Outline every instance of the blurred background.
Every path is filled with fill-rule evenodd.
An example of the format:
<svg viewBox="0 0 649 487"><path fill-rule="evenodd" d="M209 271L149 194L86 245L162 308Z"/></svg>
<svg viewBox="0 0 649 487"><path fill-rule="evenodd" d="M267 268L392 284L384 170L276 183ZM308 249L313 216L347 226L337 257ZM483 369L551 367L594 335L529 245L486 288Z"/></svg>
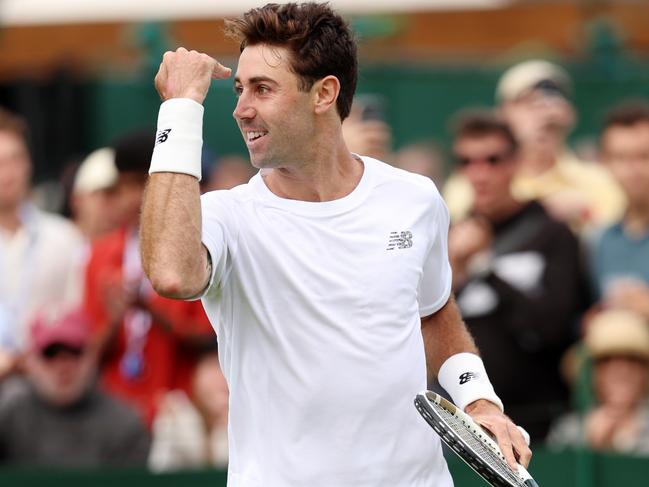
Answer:
<svg viewBox="0 0 649 487"><path fill-rule="evenodd" d="M567 131L567 144L577 157L598 165L601 158L599 138L607 111L619 102L631 98L649 100L649 0L583 0L561 1L521 0L337 0L330 3L348 18L359 40L360 71L357 102L368 111L360 119L381 122L390 134L382 134L378 152L388 162L428 175L441 187L454 170L456 130L451 122L458 112L470 107L492 108L504 101L495 95L500 78L509 67L530 59L544 59L564 68L570 80L564 94L576 112L573 129ZM111 146L125 134L154 129L160 100L152 84L164 51L182 46L208 53L227 66L236 67L239 46L223 36L223 19L262 4L246 0L125 1L71 0L0 0L0 106L24 118L29 129L28 144L32 162L33 200L45 210L70 216L69 195L77 166L95 149ZM147 460L116 471L103 464L80 472L73 462L61 462L75 471L53 472L50 464L35 470L28 462L7 465L0 472L1 485L113 485L117 478L125 485L225 485L223 454L202 462L174 463L152 453ZM628 454L623 448L578 448L562 453L540 442L531 470L541 485L610 486L643 481L649 464L649 447ZM246 148L231 115L236 101L230 80L214 82L206 101L204 167L214 175L211 188L229 187L250 177ZM569 377L572 408L585 414L596 400L591 382L596 354L588 355L578 346L567 359L578 372ZM192 341L190 355L197 357L181 383L203 418L209 417L209 405L200 402L212 386L203 386L201 363L213 354L210 335L202 327L200 345ZM144 405L145 430L152 431L155 412L180 410L188 399L175 395ZM457 485L481 485L481 481L455 459L450 459ZM586 225L567 220L582 246L590 240L590 224L615 222L617 217ZM649 361L649 349L621 346L624 355ZM167 311L181 322L200 322L191 309ZM587 330L575 320L568 325L576 342ZM593 311L601 297L585 298L580 313ZM221 426L214 442L222 444L222 417L213 423ZM180 469L181 473L149 474L143 467L159 472ZM218 362L205 374L219 378ZM649 253L643 253L641 264L649 268ZM180 341L185 353L189 343L185 335ZM642 423L638 430L649 433L649 424ZM170 432L172 419L161 429ZM646 402L646 376L643 395L640 402ZM30 370L18 362L16 370ZM222 401L222 393L211 391ZM426 161L418 163L419 152ZM167 385L155 393L173 388Z"/></svg>
<svg viewBox="0 0 649 487"><path fill-rule="evenodd" d="M448 117L466 105L493 105L495 85L502 71L516 61L539 57L560 62L573 75L579 120L572 137L579 143L595 136L607 106L629 94L647 95L649 44L647 1L524 1L486 0L378 2L343 0L332 4L348 14L360 41L361 76L358 92L378 93L385 98L385 117L393 128L395 147L425 138L448 141ZM154 123L159 99L151 84L163 51L180 46L204 51L235 67L239 46L223 37L221 17L238 14L254 2L209 2L193 1L175 2L111 2L110 8L100 2L16 0L3 0L0 4L0 48L0 104L27 116L31 130L36 181L57 177L66 160L104 145L128 129ZM205 134L207 145L220 153L245 153L245 147L229 115L235 104L230 82L215 83L207 103Z"/></svg>

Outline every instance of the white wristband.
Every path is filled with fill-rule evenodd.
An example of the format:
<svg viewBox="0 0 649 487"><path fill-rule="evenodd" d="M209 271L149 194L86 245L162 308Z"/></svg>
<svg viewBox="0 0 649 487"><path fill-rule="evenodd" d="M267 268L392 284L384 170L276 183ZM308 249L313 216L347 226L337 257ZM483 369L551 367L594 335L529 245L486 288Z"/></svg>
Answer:
<svg viewBox="0 0 649 487"><path fill-rule="evenodd" d="M159 110L156 138L149 174L160 172L167 172L187 174L196 177L200 182L201 176L202 127L204 107L192 99L184 98L173 98L162 103Z"/></svg>
<svg viewBox="0 0 649 487"><path fill-rule="evenodd" d="M442 365L438 374L438 380L440 384L451 396L456 406L462 410L469 404L479 399L485 399L497 405L503 411L503 403L496 394L492 385L489 380L482 360L478 355L471 353L458 353L448 358Z"/></svg>

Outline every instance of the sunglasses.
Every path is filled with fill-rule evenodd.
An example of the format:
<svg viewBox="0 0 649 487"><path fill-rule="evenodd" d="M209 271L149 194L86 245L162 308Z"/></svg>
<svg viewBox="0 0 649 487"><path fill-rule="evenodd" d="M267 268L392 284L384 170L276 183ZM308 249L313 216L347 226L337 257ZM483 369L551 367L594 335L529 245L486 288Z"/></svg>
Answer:
<svg viewBox="0 0 649 487"><path fill-rule="evenodd" d="M41 355L44 359L49 360L60 356L64 354L70 356L77 358L83 355L84 349L80 347L76 347L68 345L61 343L54 343L44 348L41 352Z"/></svg>
<svg viewBox="0 0 649 487"><path fill-rule="evenodd" d="M457 164L461 166L467 166L475 162L485 162L491 166L495 166L511 159L512 155L512 151L507 151L509 152L494 153L479 157L472 157L460 154L454 154L454 157Z"/></svg>

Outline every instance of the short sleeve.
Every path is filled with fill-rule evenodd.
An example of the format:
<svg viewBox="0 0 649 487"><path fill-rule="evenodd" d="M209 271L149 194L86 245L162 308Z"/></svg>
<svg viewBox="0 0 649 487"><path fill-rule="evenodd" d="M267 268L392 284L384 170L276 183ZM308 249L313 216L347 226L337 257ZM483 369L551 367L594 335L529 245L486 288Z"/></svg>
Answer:
<svg viewBox="0 0 649 487"><path fill-rule="evenodd" d="M232 248L228 244L232 239L232 230L229 224L231 220L229 216L229 209L223 198L218 197L224 193L220 191L205 194L201 198L202 222L202 231L201 238L203 244L207 249L212 266L212 274L207 287L196 299L203 297L215 289L215 285L218 287L222 286L231 257Z"/></svg>
<svg viewBox="0 0 649 487"><path fill-rule="evenodd" d="M452 278L452 273L448 257L449 212L442 198L437 193L430 223L430 232L432 239L428 252L423 265L423 272L418 289L419 312L421 317L429 316L439 310L448 300L451 292Z"/></svg>

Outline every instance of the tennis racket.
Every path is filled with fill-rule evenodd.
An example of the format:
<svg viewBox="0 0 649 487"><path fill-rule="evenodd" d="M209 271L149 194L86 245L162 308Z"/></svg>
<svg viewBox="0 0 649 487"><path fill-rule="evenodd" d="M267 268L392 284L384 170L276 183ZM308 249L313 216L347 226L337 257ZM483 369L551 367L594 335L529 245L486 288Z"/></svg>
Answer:
<svg viewBox="0 0 649 487"><path fill-rule="evenodd" d="M418 394L415 399L415 406L421 415L448 446L455 453L477 473L491 485L495 487L538 487L538 485L522 465L518 465L518 472L514 472L508 465L497 444L488 433L469 416L443 397L431 391L426 391Z"/></svg>

